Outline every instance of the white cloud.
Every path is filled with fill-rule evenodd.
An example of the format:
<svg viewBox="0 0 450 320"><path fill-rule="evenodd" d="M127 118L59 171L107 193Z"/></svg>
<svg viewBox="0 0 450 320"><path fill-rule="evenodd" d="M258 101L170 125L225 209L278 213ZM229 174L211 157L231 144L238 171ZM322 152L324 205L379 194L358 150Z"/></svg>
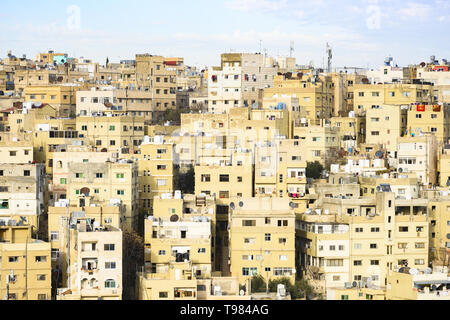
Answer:
<svg viewBox="0 0 450 320"><path fill-rule="evenodd" d="M230 0L225 3L226 7L230 8L234 10L247 12L254 11L258 11L269 12L278 11L287 7L287 0Z"/></svg>
<svg viewBox="0 0 450 320"><path fill-rule="evenodd" d="M425 20L429 17L430 17L432 12L432 8L428 5L423 4L419 3L413 3L409 2L407 6L400 9L396 12L400 15L400 18L404 19L408 19L408 20L413 18L418 19Z"/></svg>

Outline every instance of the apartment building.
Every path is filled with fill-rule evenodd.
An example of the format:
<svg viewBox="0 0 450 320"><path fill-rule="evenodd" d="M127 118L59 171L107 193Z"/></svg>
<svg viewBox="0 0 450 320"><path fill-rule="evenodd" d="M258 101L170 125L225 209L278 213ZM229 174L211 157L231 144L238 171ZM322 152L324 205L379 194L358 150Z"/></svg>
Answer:
<svg viewBox="0 0 450 320"><path fill-rule="evenodd" d="M180 277L188 275L193 279L202 278L210 278L212 271L212 251L211 222L207 216L197 221L188 221L181 218L177 221L173 218L166 220L149 217L145 222L145 232L146 260L147 265L151 264L151 273L158 274L168 274L170 269L175 268L182 270L176 277L180 281Z"/></svg>
<svg viewBox="0 0 450 320"><path fill-rule="evenodd" d="M398 139L398 172L412 173L416 173L421 183L426 186L434 186L437 182L437 138L432 134L427 134L422 136L408 137L403 137Z"/></svg>
<svg viewBox="0 0 450 320"><path fill-rule="evenodd" d="M313 125L309 122L294 127L294 139L303 140L305 149L304 154L306 154L305 161L310 162L319 161L323 166L328 166L336 159L338 151L340 150L340 139L339 129L335 127L331 127L328 125L323 123L319 126Z"/></svg>
<svg viewBox="0 0 450 320"><path fill-rule="evenodd" d="M58 116L63 117L70 117L75 115L76 109L76 98L77 92L83 89L83 87L77 84L68 84L66 85L57 85L35 86L26 86L24 89L23 94L25 101L39 102L43 104L48 104L55 108Z"/></svg>
<svg viewBox="0 0 450 320"><path fill-rule="evenodd" d="M302 156L305 145L301 140L276 140L272 143L257 146L255 153L255 196L260 197L279 197L281 198L288 197L295 203L300 199L306 195L306 161Z"/></svg>
<svg viewBox="0 0 450 320"><path fill-rule="evenodd" d="M228 113L229 110L236 107L250 107L262 104L262 100L261 91L265 89L273 86L273 80L278 70L274 65L269 62L266 56L259 54L237 53L227 53L221 55L221 67L212 67L208 69L208 111L215 114Z"/></svg>
<svg viewBox="0 0 450 320"><path fill-rule="evenodd" d="M236 203L230 204L231 211L229 220L230 264L231 275L239 278L239 283L244 284L251 277L261 275L266 281L288 277L291 282L295 281L296 272L295 265L295 215L289 199L271 198L238 198Z"/></svg>
<svg viewBox="0 0 450 320"><path fill-rule="evenodd" d="M317 74L306 75L300 72L296 75L292 75L292 73L288 73L284 75L278 75L274 77L273 87L264 90L264 98L279 97L294 97L299 99L300 106L306 110L306 118L314 122L321 119L328 119L332 117L334 113L334 90L331 77L327 76L320 76Z"/></svg>
<svg viewBox="0 0 450 320"><path fill-rule="evenodd" d="M408 266L416 268L422 268L428 266L428 234L429 222L427 212L428 199L416 199L408 200L396 199L389 186L385 186L382 190L386 191L377 192L375 198L329 198L323 199L322 206L308 210L297 224L297 244L299 267L306 271L305 275L314 281L318 289L333 288L340 288L350 285L355 282L361 287L368 285L384 289L388 284L387 275L398 266Z"/></svg>
<svg viewBox="0 0 450 320"><path fill-rule="evenodd" d="M350 154L354 150L358 148L359 145L366 142L367 128L367 123L365 117L355 117L353 112L350 112L348 117L334 117L330 119L330 127L338 127L339 133L340 147L349 152Z"/></svg>
<svg viewBox="0 0 450 320"><path fill-rule="evenodd" d="M406 134L407 120L407 106L404 107L396 105L379 105L370 107L366 111L366 126L367 128L366 143L371 144L381 144L390 154L395 155L398 145L398 139Z"/></svg>
<svg viewBox="0 0 450 320"><path fill-rule="evenodd" d="M66 286L57 290L57 300L122 300L122 231L110 226L104 227L99 223L92 223L89 219L85 219L81 216L71 217L70 222L71 228L69 229L70 235L68 242L67 241L69 250L66 254L68 269L68 276Z"/></svg>
<svg viewBox="0 0 450 320"><path fill-rule="evenodd" d="M429 236L430 244L430 259L445 265L449 258L448 249L450 249L450 218L449 214L450 206L450 201L448 198L448 193L440 192L430 200L428 209L430 213L430 232Z"/></svg>
<svg viewBox="0 0 450 320"><path fill-rule="evenodd" d="M450 105L444 104L446 105L415 105L411 106L408 112L408 121L407 126L408 134L415 136L422 134L431 133L437 137L438 145L446 144L450 137L450 128L449 124L450 114Z"/></svg>
<svg viewBox="0 0 450 320"><path fill-rule="evenodd" d="M372 108L372 106L391 105L409 106L414 103L424 103L429 104L433 103L432 86L427 85L403 84L398 83L394 84L358 84L354 86L354 110L357 115L364 115L366 111Z"/></svg>
<svg viewBox="0 0 450 320"><path fill-rule="evenodd" d="M169 62L168 64L164 57L158 56L154 56L147 54L138 54L136 57L136 86L137 90L149 91L152 93L153 111L160 113L170 109L176 109L177 72Z"/></svg>
<svg viewBox="0 0 450 320"><path fill-rule="evenodd" d="M69 163L68 167L67 192L67 199L71 206L77 206L82 208L89 207L94 205L121 204L125 205L125 210L124 224L127 228L131 228L137 230L138 224L138 167L137 163L126 160L121 160L117 162L95 163Z"/></svg>
<svg viewBox="0 0 450 320"><path fill-rule="evenodd" d="M44 202L45 174L44 165L33 163L33 152L32 147L28 144L21 142L12 143L2 142L0 146L0 220L6 223L10 220L25 222L33 227L33 232L39 231L39 221L41 216L45 211Z"/></svg>
<svg viewBox="0 0 450 320"><path fill-rule="evenodd" d="M208 195L215 195L218 205L229 206L232 197L249 198L253 196L253 175L254 169L252 152L233 152L233 157L228 161L222 164L208 165L200 164L195 166L195 194L199 195L203 194Z"/></svg>
<svg viewBox="0 0 450 320"><path fill-rule="evenodd" d="M0 272L1 277L0 288L0 295L3 300L51 300L51 273L50 244L43 241L32 239L32 227L21 223L17 225L9 223L7 224L0 222Z"/></svg>
<svg viewBox="0 0 450 320"><path fill-rule="evenodd" d="M162 194L171 193L174 191L174 143L164 140L164 136L155 136L153 139L149 137L145 137L143 142L139 147L141 153L137 156L139 169L139 204L140 208L150 213L152 208L153 198L156 196L161 196Z"/></svg>
<svg viewBox="0 0 450 320"><path fill-rule="evenodd" d="M88 144L94 146L103 152L113 151L120 154L136 154L145 134L145 126L143 117L125 116L111 116L99 116L77 117L76 122L76 130L78 131L80 138L87 138Z"/></svg>

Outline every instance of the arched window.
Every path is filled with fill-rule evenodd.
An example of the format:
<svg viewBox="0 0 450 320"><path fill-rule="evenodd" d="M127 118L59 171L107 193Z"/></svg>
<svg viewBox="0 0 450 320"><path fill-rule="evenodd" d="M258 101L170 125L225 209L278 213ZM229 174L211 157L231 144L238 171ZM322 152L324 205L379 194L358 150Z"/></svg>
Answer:
<svg viewBox="0 0 450 320"><path fill-rule="evenodd" d="M116 288L116 284L115 280L109 279L105 281L105 288Z"/></svg>

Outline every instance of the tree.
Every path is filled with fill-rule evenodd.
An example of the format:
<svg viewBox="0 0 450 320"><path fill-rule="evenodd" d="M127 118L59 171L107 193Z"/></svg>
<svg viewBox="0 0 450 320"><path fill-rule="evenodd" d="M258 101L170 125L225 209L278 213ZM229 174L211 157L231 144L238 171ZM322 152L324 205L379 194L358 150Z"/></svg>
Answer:
<svg viewBox="0 0 450 320"><path fill-rule="evenodd" d="M183 194L193 194L195 191L195 170L193 166L190 166L187 172L181 173L178 174L178 178L176 180L176 185L178 190L182 191Z"/></svg>
<svg viewBox="0 0 450 320"><path fill-rule="evenodd" d="M270 292L277 292L279 284L284 284L286 291L290 293L292 299L294 300L306 297L307 299L312 298L316 295L313 289L306 280L300 280L295 282L295 284L292 284L289 278L284 277L284 278L269 281L269 288Z"/></svg>
<svg viewBox="0 0 450 320"><path fill-rule="evenodd" d="M314 161L316 162L308 162L307 165L306 172L306 176L307 178L318 179L321 177L323 170L324 172L324 168L322 165L319 161Z"/></svg>
<svg viewBox="0 0 450 320"><path fill-rule="evenodd" d="M123 300L136 300L136 289L137 271L139 271L144 264L144 240L138 233L133 230L123 230L123 257Z"/></svg>
<svg viewBox="0 0 450 320"><path fill-rule="evenodd" d="M267 286L266 282L262 276L260 275L256 276L254 276L251 280L251 289L252 293L259 293L266 292L267 288Z"/></svg>

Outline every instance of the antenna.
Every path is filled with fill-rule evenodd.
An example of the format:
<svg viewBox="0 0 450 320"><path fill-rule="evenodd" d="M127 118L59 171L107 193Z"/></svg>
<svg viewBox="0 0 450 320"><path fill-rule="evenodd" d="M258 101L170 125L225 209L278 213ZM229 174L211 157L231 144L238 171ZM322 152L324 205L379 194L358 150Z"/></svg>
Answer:
<svg viewBox="0 0 450 320"><path fill-rule="evenodd" d="M260 53L262 52L262 40L259 40L260 44L259 54Z"/></svg>
<svg viewBox="0 0 450 320"><path fill-rule="evenodd" d="M294 43L295 45L294 41L291 41L290 44L290 58L294 57L293 56L294 50L295 52Z"/></svg>
<svg viewBox="0 0 450 320"><path fill-rule="evenodd" d="M328 68L327 72L329 73L331 72L332 64L332 60L333 56L332 49L329 45L327 41L326 53L327 51L328 59Z"/></svg>

